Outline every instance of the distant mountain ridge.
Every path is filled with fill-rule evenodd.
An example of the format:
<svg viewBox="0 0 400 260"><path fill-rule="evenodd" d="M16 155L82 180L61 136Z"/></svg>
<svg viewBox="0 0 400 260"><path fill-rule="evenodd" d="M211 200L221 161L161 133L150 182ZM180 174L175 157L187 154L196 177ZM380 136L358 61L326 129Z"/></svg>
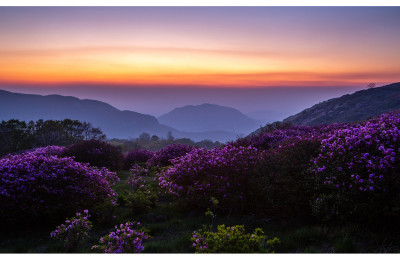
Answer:
<svg viewBox="0 0 400 260"><path fill-rule="evenodd" d="M23 94L0 90L0 120L18 119L26 121L42 119L47 120L62 120L68 118L76 120L89 122L95 127L99 127L107 136L107 138L115 138L124 139L137 137L144 132L161 137L167 137L169 130L175 138L189 138L195 141L200 141L206 139L223 142L233 140L237 138L237 134L226 131L207 131L191 132L179 131L167 125L160 124L157 119L153 116L130 111L122 111L104 102L87 99L79 99L75 97L56 95L49 95L45 96L32 94Z"/></svg>
<svg viewBox="0 0 400 260"><path fill-rule="evenodd" d="M68 96L52 95L45 96L30 94L21 94L0 90L0 119L5 120L13 118L29 121L30 120L47 119L60 120L67 118L89 122L95 127L99 127L108 137L123 138L133 137L147 131L159 135L166 136L167 132L174 129L160 124L155 117L130 111L121 111L104 102L86 99L82 100L77 98Z"/></svg>
<svg viewBox="0 0 400 260"><path fill-rule="evenodd" d="M194 106L190 105L174 109L168 113L161 116L157 119L162 123L182 131L192 132L211 131L227 131L238 134L247 134L256 129L261 125L261 122L247 116L242 113L238 110L230 107L221 106L212 104L205 103L203 104Z"/></svg>
<svg viewBox="0 0 400 260"><path fill-rule="evenodd" d="M313 125L337 123L351 123L361 121L381 114L400 109L400 82L380 87L372 88L358 91L352 94L348 94L337 98L330 99L315 105L283 120L283 122L289 122L295 125L311 126Z"/></svg>

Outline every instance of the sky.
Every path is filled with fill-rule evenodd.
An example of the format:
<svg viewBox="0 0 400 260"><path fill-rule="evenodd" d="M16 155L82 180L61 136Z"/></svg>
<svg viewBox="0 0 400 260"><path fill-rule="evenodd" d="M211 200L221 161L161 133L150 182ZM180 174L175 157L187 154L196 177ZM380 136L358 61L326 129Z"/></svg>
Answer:
<svg viewBox="0 0 400 260"><path fill-rule="evenodd" d="M381 85L399 81L400 71L400 7L187 7L4 7L0 8L0 88L28 93L67 94L106 101L121 109L128 109L151 114L161 114L171 107L194 103L209 102L235 105L246 112L266 109L287 110L291 113L318 101L340 94L351 93L366 86L370 81ZM154 103L150 98L161 97L156 93L168 93L175 98ZM285 100L297 100L296 96L305 101L300 106ZM264 102L251 100L264 94ZM243 100L243 93L256 93ZM279 100L278 104L272 105L272 100ZM232 96L228 101L226 95Z"/></svg>

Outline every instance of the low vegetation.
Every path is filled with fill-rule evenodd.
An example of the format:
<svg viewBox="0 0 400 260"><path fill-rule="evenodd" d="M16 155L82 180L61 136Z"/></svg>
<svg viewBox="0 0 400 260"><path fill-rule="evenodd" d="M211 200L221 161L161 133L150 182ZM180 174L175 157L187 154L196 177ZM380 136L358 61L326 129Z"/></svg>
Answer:
<svg viewBox="0 0 400 260"><path fill-rule="evenodd" d="M400 186L400 113L388 113L358 124L336 124L313 127L293 127L289 125L267 126L260 132L220 147L210 149L174 144L154 152L143 149L128 153L121 160L121 151L99 141L89 141L100 145L94 154L91 145L82 145L78 150L88 158L77 163L79 156L65 153L70 148L48 147L18 155L8 155L0 160L0 206L4 233L0 241L0 249L4 252L23 252L182 253L301 253L399 252ZM22 227L26 221L33 223L29 237L25 235L26 229ZM119 161L120 169L111 163Z"/></svg>

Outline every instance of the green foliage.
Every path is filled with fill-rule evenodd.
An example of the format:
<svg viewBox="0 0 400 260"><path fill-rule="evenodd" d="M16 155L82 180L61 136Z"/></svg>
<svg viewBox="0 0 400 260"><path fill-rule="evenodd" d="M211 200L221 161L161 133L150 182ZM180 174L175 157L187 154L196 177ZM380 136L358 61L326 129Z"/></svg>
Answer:
<svg viewBox="0 0 400 260"><path fill-rule="evenodd" d="M99 140L91 139L92 140L82 141L71 146L66 149L63 154L65 156L74 156L74 160L80 162L90 163L91 166L105 167L113 171L122 169L123 156L120 150L116 147L108 143Z"/></svg>
<svg viewBox="0 0 400 260"><path fill-rule="evenodd" d="M170 238L166 239L149 241L144 245L144 249L143 253L193 253L193 249L191 247L190 236L191 238L191 233L182 233L184 234L179 234Z"/></svg>
<svg viewBox="0 0 400 260"><path fill-rule="evenodd" d="M144 187L143 187L133 193L130 197L130 205L134 214L141 213L142 213L154 207L155 206L158 199L158 196L151 189Z"/></svg>
<svg viewBox="0 0 400 260"><path fill-rule="evenodd" d="M8 153L17 152L17 151L29 149L33 147L35 142L33 133L34 129L33 121L28 124L26 122L13 119L14 120L2 121L0 125L0 144L1 142L0 150L0 156L4 155Z"/></svg>
<svg viewBox="0 0 400 260"><path fill-rule="evenodd" d="M277 149L267 150L258 174L253 177L252 182L253 192L254 190L252 207L256 207L260 210L267 210L268 214L277 216L286 217L295 215L299 217L307 217L311 215L310 202L314 193L315 187L314 175L310 175L307 171L310 166L310 160L313 156L317 155L320 144L318 140L288 140Z"/></svg>
<svg viewBox="0 0 400 260"><path fill-rule="evenodd" d="M120 147L121 151L125 154L131 151L140 149L144 150L157 151L168 146L172 144L182 144L191 146L196 147L203 147L207 148L220 147L224 145L217 141L214 142L207 140L196 142L188 138L182 138L170 140L166 139L159 138L158 136L152 136L149 141L148 139L144 140L140 138L141 137L132 140L120 139L112 139L108 141L110 143L116 146Z"/></svg>
<svg viewBox="0 0 400 260"><path fill-rule="evenodd" d="M354 253L356 252L356 248L352 240L349 236L346 236L336 242L334 247L335 249L335 253Z"/></svg>
<svg viewBox="0 0 400 260"><path fill-rule="evenodd" d="M212 226L214 226L214 222L216 217L216 214L215 213L219 204L219 202L216 198L212 197L211 196L210 202L212 203L212 207L213 211L210 210L210 208L207 208L207 211L205 213L206 216L211 218L212 224Z"/></svg>
<svg viewBox="0 0 400 260"><path fill-rule="evenodd" d="M90 123L82 122L75 120L68 119L62 120L39 120L35 122L31 121L28 123L14 119L6 121L1 121L0 126L0 142L2 145L0 148L0 156L10 153L16 152L33 148L53 145L64 146L71 145L82 140L97 139L101 140L105 138L105 135L97 128L93 128Z"/></svg>
<svg viewBox="0 0 400 260"><path fill-rule="evenodd" d="M256 228L253 234L247 233L245 231L244 226L238 225L230 227L225 227L225 225L219 225L216 232L212 232L209 228L205 227L193 233L191 240L192 241L197 253L273 253L272 249L280 242L278 238L274 238L267 241L264 233L260 228Z"/></svg>
<svg viewBox="0 0 400 260"><path fill-rule="evenodd" d="M133 214L138 215L143 213L156 206L162 191L158 184L156 180L156 176L158 167L154 167L149 169L138 165L134 165L131 169L130 174L128 178L128 182L130 185L130 191L125 193L124 197L121 197L120 202L127 206L131 207Z"/></svg>

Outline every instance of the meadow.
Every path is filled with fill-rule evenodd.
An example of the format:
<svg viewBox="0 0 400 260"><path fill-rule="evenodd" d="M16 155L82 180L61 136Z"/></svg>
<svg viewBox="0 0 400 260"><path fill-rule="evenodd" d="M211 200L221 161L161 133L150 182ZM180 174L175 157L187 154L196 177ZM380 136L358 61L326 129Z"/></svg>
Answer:
<svg viewBox="0 0 400 260"><path fill-rule="evenodd" d="M254 253L395 253L400 251L399 233L400 199L400 113L392 112L355 124L334 124L311 127L301 127L280 123L268 125L252 135L214 148L207 148L175 143L155 151L136 149L123 154L119 148L102 140L91 139L64 146L46 146L22 153L4 155L0 160L0 225L2 230L0 240L0 252L29 253Z"/></svg>

